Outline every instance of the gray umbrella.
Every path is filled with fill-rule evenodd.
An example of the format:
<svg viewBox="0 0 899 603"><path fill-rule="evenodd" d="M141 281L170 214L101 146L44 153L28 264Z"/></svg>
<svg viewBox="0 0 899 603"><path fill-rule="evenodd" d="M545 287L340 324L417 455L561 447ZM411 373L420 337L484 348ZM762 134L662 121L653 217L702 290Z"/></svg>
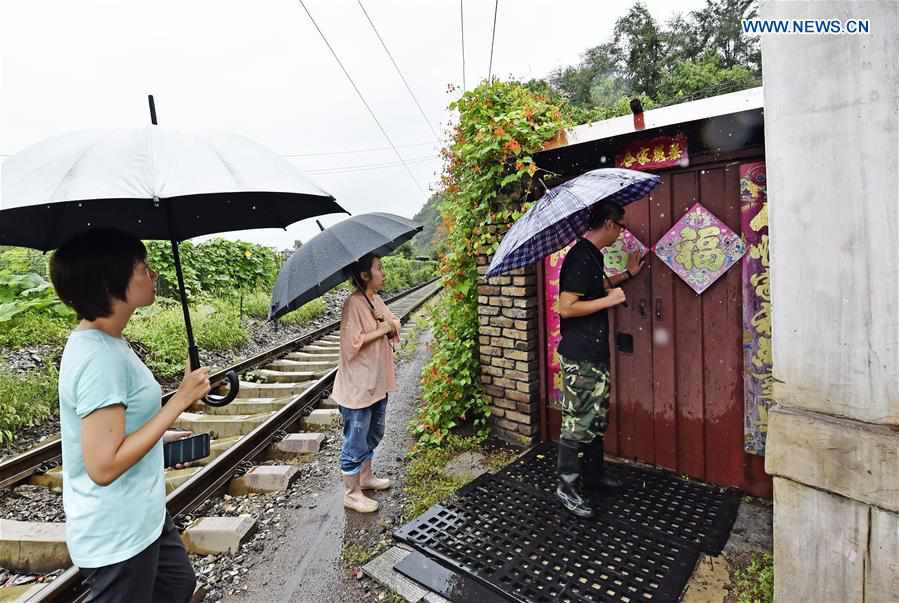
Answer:
<svg viewBox="0 0 899 603"><path fill-rule="evenodd" d="M422 226L405 218L391 214L378 212L353 216L323 231L304 244L286 262L279 273L273 292L269 320L273 320L322 295L349 278L344 270L367 254L382 256L389 254L421 230Z"/></svg>

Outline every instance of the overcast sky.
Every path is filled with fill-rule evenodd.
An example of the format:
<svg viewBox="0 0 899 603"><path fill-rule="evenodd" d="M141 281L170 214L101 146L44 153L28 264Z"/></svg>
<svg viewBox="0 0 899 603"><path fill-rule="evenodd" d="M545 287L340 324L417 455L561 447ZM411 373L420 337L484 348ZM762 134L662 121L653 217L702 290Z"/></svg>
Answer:
<svg viewBox="0 0 899 603"><path fill-rule="evenodd" d="M143 127L149 120L145 94L154 93L161 126L231 130L250 137L287 156L351 212L388 211L412 218L438 183L441 162L437 156L440 146L400 79L356 0L305 0L307 6L412 171L414 180L406 172L316 31L298 0L117 0L1 0L0 9L0 159L32 143L69 130L94 127ZM609 39L615 20L626 12L632 1L499 0L492 72L499 77L544 77L556 67L576 64L584 50ZM361 0L441 139L453 117L446 107L463 86L459 0ZM464 0L465 67L468 88L488 76L494 0ZM312 219L287 229L247 231L228 236L284 248L317 232ZM646 4L658 21L702 7L703 0L646 0ZM321 220L328 226L341 218L326 216Z"/></svg>

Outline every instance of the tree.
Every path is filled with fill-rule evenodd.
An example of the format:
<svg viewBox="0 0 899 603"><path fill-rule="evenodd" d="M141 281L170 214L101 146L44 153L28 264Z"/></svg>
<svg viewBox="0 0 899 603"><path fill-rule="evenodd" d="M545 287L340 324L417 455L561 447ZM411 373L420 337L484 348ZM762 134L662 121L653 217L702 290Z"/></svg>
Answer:
<svg viewBox="0 0 899 603"><path fill-rule="evenodd" d="M662 103L669 103L707 97L739 90L758 85L759 80L748 67L740 65L726 67L720 55L710 51L697 61L684 61L677 64L663 79L659 87L658 100Z"/></svg>
<svg viewBox="0 0 899 603"><path fill-rule="evenodd" d="M621 57L625 80L631 93L644 93L651 97L655 97L662 74L662 63L663 50L661 33L655 21L644 4L638 0L625 16L618 19L615 26L614 46Z"/></svg>
<svg viewBox="0 0 899 603"><path fill-rule="evenodd" d="M758 5L757 0L706 0L706 6L701 10L692 12L691 15L696 25L697 36L702 48L712 49L721 57L723 67L728 68L740 65L749 67L756 76L761 75L761 59L758 38L745 36L742 31L741 20L757 17Z"/></svg>

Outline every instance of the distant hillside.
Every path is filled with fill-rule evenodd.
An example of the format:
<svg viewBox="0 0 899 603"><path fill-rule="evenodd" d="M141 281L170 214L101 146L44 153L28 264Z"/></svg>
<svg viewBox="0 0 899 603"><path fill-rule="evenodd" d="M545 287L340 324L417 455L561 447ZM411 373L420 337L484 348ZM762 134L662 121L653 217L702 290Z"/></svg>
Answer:
<svg viewBox="0 0 899 603"><path fill-rule="evenodd" d="M421 210L413 217L414 221L423 225L423 230L411 240L414 256L434 257L439 244L443 239L445 235L440 228L442 221L438 208L440 202L442 198L439 193L431 196Z"/></svg>

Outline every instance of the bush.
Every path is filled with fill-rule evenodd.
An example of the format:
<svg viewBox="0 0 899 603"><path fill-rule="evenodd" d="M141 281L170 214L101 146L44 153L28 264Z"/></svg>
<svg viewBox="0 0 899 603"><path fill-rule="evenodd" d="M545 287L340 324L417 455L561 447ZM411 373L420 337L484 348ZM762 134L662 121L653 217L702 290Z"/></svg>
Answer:
<svg viewBox="0 0 899 603"><path fill-rule="evenodd" d="M182 374L187 356L187 339L180 305L163 302L150 307L139 309L132 318L124 333L127 338L144 346L148 351L145 361L148 366L159 378L170 378ZM197 345L202 349L216 351L231 350L244 344L248 339L247 333L240 323L238 309L232 305L216 301L194 304L191 310L191 318Z"/></svg>
<svg viewBox="0 0 899 603"><path fill-rule="evenodd" d="M50 315L36 311L30 311L18 315L10 320L3 323L0 329L0 347L6 347L13 348L31 345L52 344L63 344L76 324L74 315L68 318L55 315Z"/></svg>
<svg viewBox="0 0 899 603"><path fill-rule="evenodd" d="M772 603L774 599L774 568L773 557L769 552L754 556L749 566L737 572L735 578L735 584L738 594L738 603Z"/></svg>
<svg viewBox="0 0 899 603"><path fill-rule="evenodd" d="M28 373L24 375L15 375L4 371L0 373L0 444L7 444L13 440L17 430L43 422L55 413L58 405L58 374L55 368L51 366L45 369Z"/></svg>
<svg viewBox="0 0 899 603"><path fill-rule="evenodd" d="M214 239L197 244L185 242L179 246L185 286L190 296L199 296L203 294L214 294L238 297L241 288L252 290L259 288L271 288L277 275L280 264L279 254L271 248L246 242ZM170 243L165 241L146 241L150 266L159 274L158 290L162 295L177 296L177 280Z"/></svg>
<svg viewBox="0 0 899 603"><path fill-rule="evenodd" d="M391 294L402 291L433 278L437 263L410 259L398 256L388 256L381 259L386 278L385 287L382 293Z"/></svg>
<svg viewBox="0 0 899 603"><path fill-rule="evenodd" d="M325 311L326 307L324 299L320 298L316 298L284 316L279 319L279 323L290 325L302 325L321 315Z"/></svg>

